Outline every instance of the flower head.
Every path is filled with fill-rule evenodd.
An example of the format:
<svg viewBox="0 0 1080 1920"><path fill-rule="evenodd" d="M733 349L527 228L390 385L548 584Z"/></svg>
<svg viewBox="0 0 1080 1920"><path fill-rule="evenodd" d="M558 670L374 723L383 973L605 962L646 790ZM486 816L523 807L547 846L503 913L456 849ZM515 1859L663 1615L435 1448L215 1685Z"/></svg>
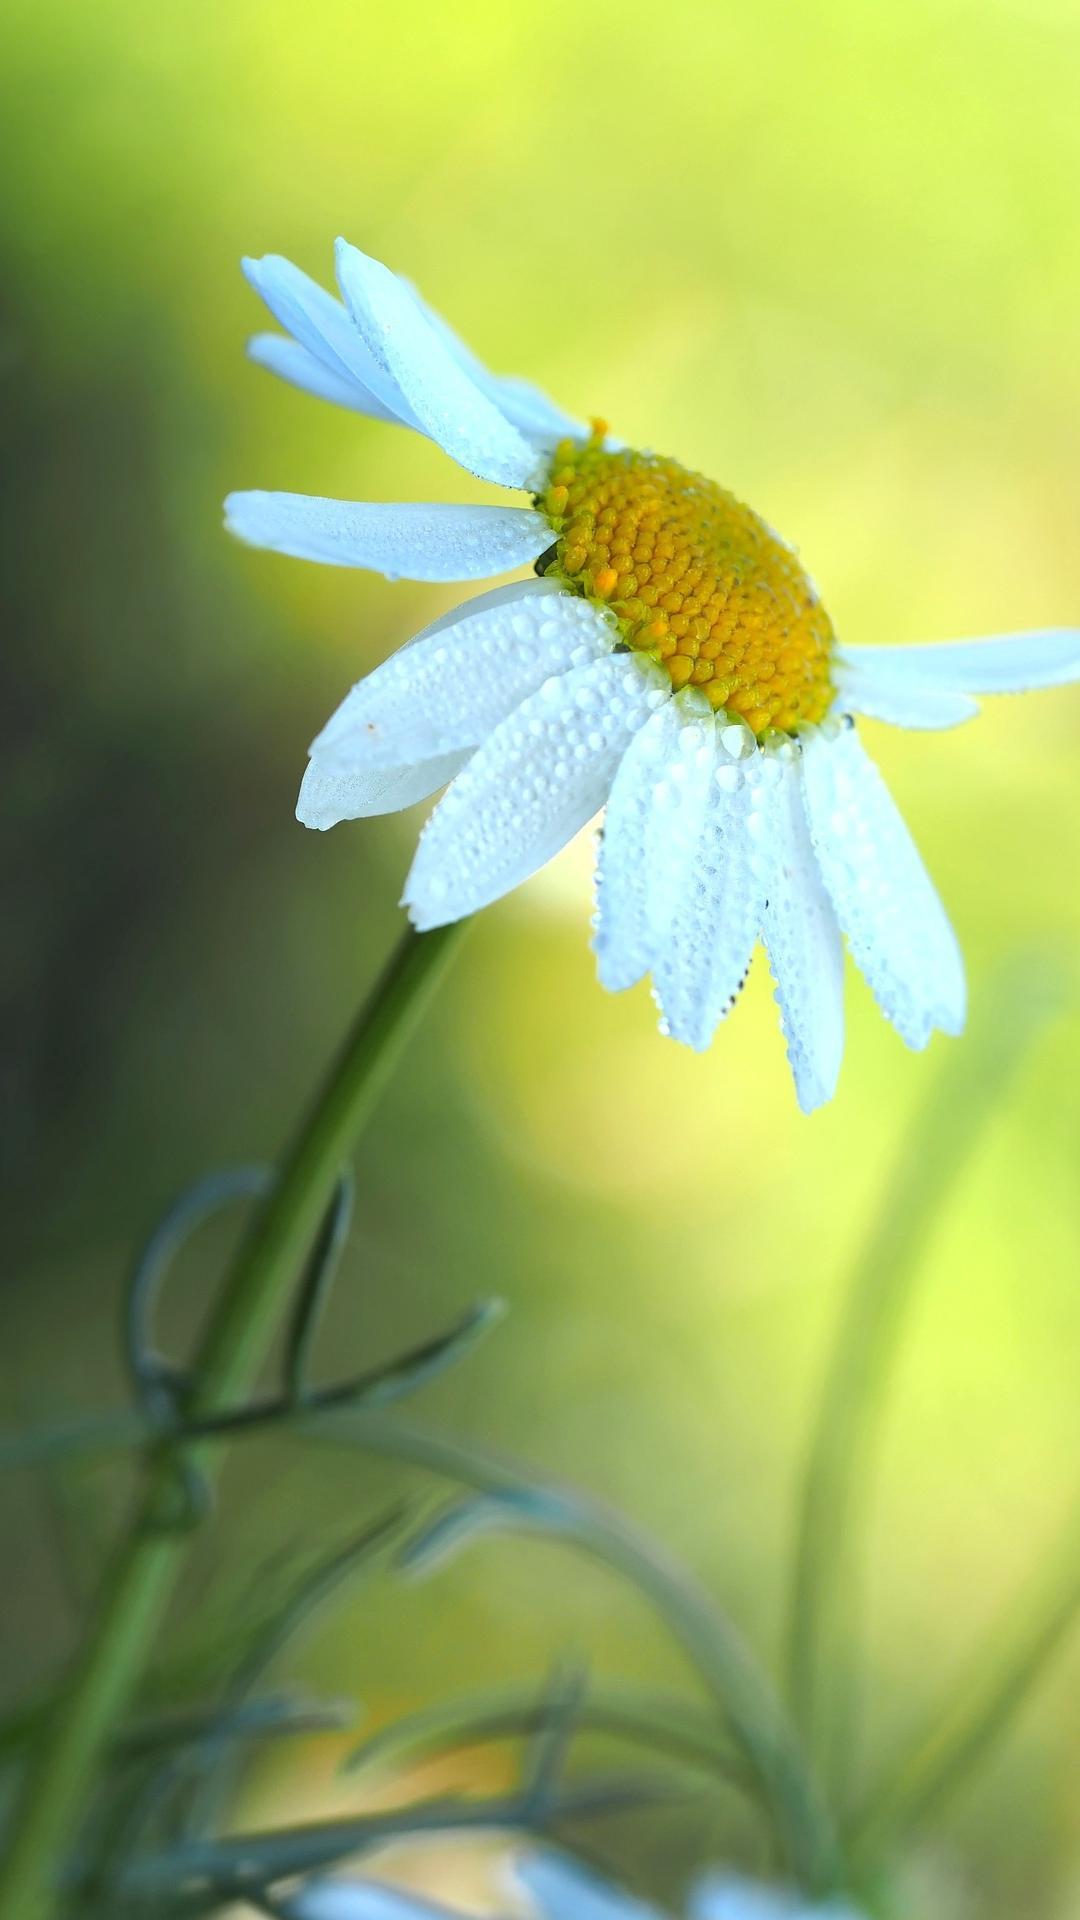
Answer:
<svg viewBox="0 0 1080 1920"><path fill-rule="evenodd" d="M1049 686L1080 678L1080 631L1052 630L947 644L872 648L842 645L798 556L753 512L712 481L569 418L526 382L491 375L404 280L342 241L337 244L338 301L281 258L245 263L248 277L286 333L257 336L252 357L299 386L363 413L423 431L471 473L530 494L528 507L367 504L255 491L230 496L227 524L246 541L304 558L429 581L478 580L533 563L536 577L479 594L433 624L354 687L314 743L297 810L312 828L402 808L447 788L423 831L403 900L421 930L454 921L503 896L543 864L604 807L594 940L602 984L619 991L650 973L665 1032L702 1050L737 996L759 938L768 955L799 1101L806 1111L832 1097L843 1051L842 933L884 1013L912 1048L964 1026L965 978L956 939L915 846L853 724L857 713L915 728L949 728L977 712L974 695Z"/></svg>

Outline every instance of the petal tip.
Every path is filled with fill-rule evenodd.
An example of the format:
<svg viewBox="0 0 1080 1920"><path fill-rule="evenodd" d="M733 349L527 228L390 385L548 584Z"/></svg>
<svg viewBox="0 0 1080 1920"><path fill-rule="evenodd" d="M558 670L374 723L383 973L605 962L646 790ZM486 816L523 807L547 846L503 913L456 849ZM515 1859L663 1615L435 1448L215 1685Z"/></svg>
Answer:
<svg viewBox="0 0 1080 1920"><path fill-rule="evenodd" d="M223 524L227 532L248 544L261 544L259 537L254 531L253 522L261 504L268 497L261 490L233 491L227 495L223 503Z"/></svg>
<svg viewBox="0 0 1080 1920"><path fill-rule="evenodd" d="M828 1087L817 1081L809 1085L796 1081L796 1095L798 1106L803 1114L809 1115L819 1110L831 1102L835 1093L835 1086Z"/></svg>
<svg viewBox="0 0 1080 1920"><path fill-rule="evenodd" d="M407 886L398 904L405 910L409 922L417 932L425 933L449 924L461 916L442 910L431 900L420 897Z"/></svg>

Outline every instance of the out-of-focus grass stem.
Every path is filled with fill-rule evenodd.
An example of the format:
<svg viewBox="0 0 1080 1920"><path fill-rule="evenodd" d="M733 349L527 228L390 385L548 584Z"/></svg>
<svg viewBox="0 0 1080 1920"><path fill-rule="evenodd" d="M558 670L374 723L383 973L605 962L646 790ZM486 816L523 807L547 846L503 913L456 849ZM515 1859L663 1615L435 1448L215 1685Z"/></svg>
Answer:
<svg viewBox="0 0 1080 1920"><path fill-rule="evenodd" d="M949 1704L929 1718L929 1729L892 1767L853 1822L852 1852L874 1862L905 1828L938 1807L965 1778L1010 1721L1075 1622L1080 1611L1080 1499L1067 1526L1044 1565L1010 1611L976 1651Z"/></svg>
<svg viewBox="0 0 1080 1920"><path fill-rule="evenodd" d="M861 1582L862 1527L885 1395L925 1248L956 1184L1000 1106L1004 1092L1059 999L1057 985L1029 954L1007 967L987 992L974 1035L952 1052L915 1123L850 1287L813 1432L799 1499L788 1614L786 1654L789 1693L794 1716L837 1806L843 1801L857 1737L856 1685Z"/></svg>

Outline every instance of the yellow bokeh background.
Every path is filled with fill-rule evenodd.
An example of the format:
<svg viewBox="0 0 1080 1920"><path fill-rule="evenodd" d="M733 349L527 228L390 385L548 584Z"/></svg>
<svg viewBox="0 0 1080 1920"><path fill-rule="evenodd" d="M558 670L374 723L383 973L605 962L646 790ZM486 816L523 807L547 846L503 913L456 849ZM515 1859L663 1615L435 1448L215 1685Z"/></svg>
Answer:
<svg viewBox="0 0 1080 1920"><path fill-rule="evenodd" d="M0 406L5 422L6 761L14 834L4 986L14 1200L5 1336L11 1417L88 1408L119 1395L114 1324L124 1266L146 1221L206 1165L272 1155L394 936L416 815L304 835L291 816L306 745L347 686L458 595L242 551L219 530L223 493L247 485L384 500L495 498L416 436L332 410L244 363L243 340L263 319L237 268L241 253L282 252L326 281L338 231L410 276L496 369L526 373L573 410L715 476L797 543L843 638L876 644L1080 621L1080 14L1073 0L837 0L513 7L490 0L371 7L364 0L8 3L0 31ZM428 1392L423 1411L449 1429L520 1453L621 1504L704 1577L774 1665L798 1471L845 1282L953 1042L909 1056L852 975L846 1064L835 1103L808 1121L796 1109L763 963L708 1057L661 1040L646 990L606 998L588 955L591 847L585 839L476 925L359 1154L359 1213L322 1365L361 1364L444 1324L476 1294L502 1293L512 1312L475 1358ZM973 1050L1008 965L1018 1008L1036 971L1056 975L1061 1005L980 1134L926 1245L884 1426L871 1536L865 1770L910 1733L1069 1512L1078 1455L1080 690L989 703L980 720L945 736L864 729L950 907L970 969ZM568 1644L588 1650L600 1674L675 1685L682 1670L636 1601L554 1548L490 1540L429 1585L377 1583L312 1637L299 1668L311 1685L360 1694L373 1720L501 1678L525 1679ZM1080 1913L1076 1651L912 1856L926 1920ZM394 1476L357 1458L270 1444L239 1462L197 1581L199 1594L373 1512ZM38 1486L5 1484L5 1523L28 1543L6 1600L11 1697L69 1646L79 1613L59 1581ZM724 1808L700 1807L635 1828L621 1865L658 1898L730 1843ZM113 1482L96 1475L63 1490L86 1573L118 1508ZM278 1758L261 1805L312 1807L331 1794L325 1753ZM195 1259L169 1323L183 1337L214 1279Z"/></svg>

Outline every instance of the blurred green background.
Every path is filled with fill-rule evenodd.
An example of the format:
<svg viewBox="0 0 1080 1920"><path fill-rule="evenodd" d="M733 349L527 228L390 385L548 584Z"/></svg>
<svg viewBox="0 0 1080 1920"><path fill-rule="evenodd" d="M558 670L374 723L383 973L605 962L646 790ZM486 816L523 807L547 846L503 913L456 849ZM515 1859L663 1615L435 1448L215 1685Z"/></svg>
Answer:
<svg viewBox="0 0 1080 1920"><path fill-rule="evenodd" d="M843 637L877 643L1079 621L1080 11L1073 0L827 0L534 9L481 0L368 8L341 0L62 4L7 0L0 47L3 731L10 838L3 948L7 1418L87 1410L117 1397L116 1304L136 1237L177 1190L209 1165L273 1155L394 936L415 816L306 835L291 818L306 745L348 684L459 595L245 552L219 531L222 494L249 485L376 499L485 497L422 439L324 407L244 363L243 341L264 319L237 268L241 253L283 252L326 281L337 231L411 276L496 369L528 373L569 407L715 475L798 543ZM584 842L476 925L362 1148L358 1221L332 1312L325 1366L359 1365L444 1324L475 1294L504 1293L511 1317L475 1358L428 1393L422 1411L458 1433L512 1448L622 1504L703 1576L774 1662L798 1468L841 1296L920 1104L932 1099L948 1044L909 1056L852 976L848 1051L837 1101L810 1121L797 1113L761 957L740 1007L705 1059L659 1039L646 990L612 1000L596 987L588 945L590 847ZM1064 1012L1027 1060L929 1238L887 1423L871 1545L871 1684L865 1764L891 1753L1063 1520L1072 1496L1080 1430L1077 1176L1080 691L991 703L979 722L943 737L864 729L949 904L970 964L974 1039L995 972L1019 947L1063 970ZM490 1541L429 1585L378 1584L312 1639L303 1671L314 1685L361 1695L373 1720L499 1677L528 1677L567 1643L591 1650L598 1672L674 1683L682 1670L636 1601L556 1549ZM1080 1756L1075 1648L914 1862L927 1916L1080 1914ZM44 1678L67 1647L125 1485L101 1473L3 1482L5 1665L10 1698ZM332 1538L377 1508L394 1476L353 1456L267 1444L236 1462L192 1589L220 1612L270 1554ZM725 1810L701 1805L638 1826L631 1865L656 1894L728 1842ZM323 1805L333 1756L317 1746L262 1786L262 1809ZM208 1234L178 1276L169 1328L181 1340L208 1296L221 1248ZM77 1565L60 1574L54 1533L60 1507Z"/></svg>

